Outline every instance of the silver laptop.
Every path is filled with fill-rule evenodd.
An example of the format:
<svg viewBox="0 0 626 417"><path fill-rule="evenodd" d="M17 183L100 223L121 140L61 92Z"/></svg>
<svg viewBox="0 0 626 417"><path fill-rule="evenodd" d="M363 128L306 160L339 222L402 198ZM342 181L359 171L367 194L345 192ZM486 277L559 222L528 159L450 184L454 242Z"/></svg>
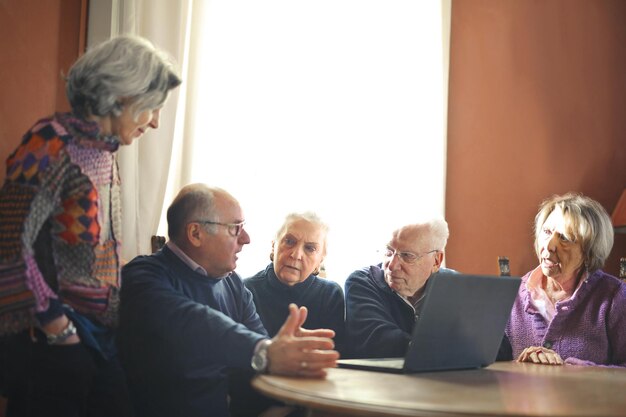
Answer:
<svg viewBox="0 0 626 417"><path fill-rule="evenodd" d="M414 327L412 338L405 358L349 359L339 360L339 367L389 372L406 373L477 368L488 366L495 361L521 280L515 277L438 273L429 278L431 281L427 287L424 301L419 317Z"/></svg>

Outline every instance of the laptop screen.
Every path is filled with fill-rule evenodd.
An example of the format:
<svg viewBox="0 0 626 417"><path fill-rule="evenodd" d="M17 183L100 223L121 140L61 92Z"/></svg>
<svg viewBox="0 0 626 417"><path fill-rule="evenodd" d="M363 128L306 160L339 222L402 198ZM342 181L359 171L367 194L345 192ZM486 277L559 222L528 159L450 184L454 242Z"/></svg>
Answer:
<svg viewBox="0 0 626 417"><path fill-rule="evenodd" d="M441 273L431 276L420 314L413 330L412 338L404 361L403 372L416 372L484 367L494 362L500 345L521 280L516 277L506 277L445 273ZM371 360L339 360L340 366L360 369L383 370L394 372L394 367L387 366L390 361L370 359Z"/></svg>

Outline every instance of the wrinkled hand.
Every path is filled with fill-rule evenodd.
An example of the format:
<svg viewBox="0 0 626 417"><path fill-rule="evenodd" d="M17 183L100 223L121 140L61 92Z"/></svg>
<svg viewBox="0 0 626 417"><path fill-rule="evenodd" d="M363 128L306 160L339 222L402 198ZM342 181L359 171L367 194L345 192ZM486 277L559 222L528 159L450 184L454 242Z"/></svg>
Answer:
<svg viewBox="0 0 626 417"><path fill-rule="evenodd" d="M536 346L532 346L524 349L517 359L517 362L530 362L538 364L559 365L563 365L564 362L558 353L553 350L542 347Z"/></svg>
<svg viewBox="0 0 626 417"><path fill-rule="evenodd" d="M289 315L285 322L268 347L269 371L272 374L292 375L321 378L327 375L326 368L336 367L336 362L340 354L334 350L334 343L330 337L321 335L334 335L334 331L325 329L313 330L305 330L300 327L306 319L307 311L305 307L298 308L295 304L290 304L289 309Z"/></svg>

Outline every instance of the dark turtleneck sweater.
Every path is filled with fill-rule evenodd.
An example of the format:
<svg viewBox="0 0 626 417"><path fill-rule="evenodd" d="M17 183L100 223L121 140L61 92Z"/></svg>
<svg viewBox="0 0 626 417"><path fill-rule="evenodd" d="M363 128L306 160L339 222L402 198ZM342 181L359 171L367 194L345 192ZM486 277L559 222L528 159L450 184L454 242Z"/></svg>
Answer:
<svg viewBox="0 0 626 417"><path fill-rule="evenodd" d="M341 352L343 347L345 304L342 290L338 283L311 275L304 281L291 286L282 283L277 277L274 270L272 262L266 268L252 277L244 280L244 285L252 292L254 304L264 326L272 338L277 333L288 316L288 307L291 302L299 306L306 306L308 310L308 315L303 327L308 329L327 328L335 331L335 348Z"/></svg>

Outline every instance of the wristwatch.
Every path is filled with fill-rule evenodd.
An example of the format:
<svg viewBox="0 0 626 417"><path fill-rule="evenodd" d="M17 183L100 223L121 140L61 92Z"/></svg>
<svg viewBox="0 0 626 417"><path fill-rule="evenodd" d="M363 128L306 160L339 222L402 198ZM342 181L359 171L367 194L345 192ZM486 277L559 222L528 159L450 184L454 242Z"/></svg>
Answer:
<svg viewBox="0 0 626 417"><path fill-rule="evenodd" d="M271 341L267 339L260 342L256 349L251 361L251 365L254 370L259 373L266 373L268 369L269 365L268 354L267 356L269 345L270 347Z"/></svg>
<svg viewBox="0 0 626 417"><path fill-rule="evenodd" d="M47 344L52 345L59 344L63 342L73 335L77 334L77 330L71 320L68 320L68 324L60 333L56 334L47 334Z"/></svg>

